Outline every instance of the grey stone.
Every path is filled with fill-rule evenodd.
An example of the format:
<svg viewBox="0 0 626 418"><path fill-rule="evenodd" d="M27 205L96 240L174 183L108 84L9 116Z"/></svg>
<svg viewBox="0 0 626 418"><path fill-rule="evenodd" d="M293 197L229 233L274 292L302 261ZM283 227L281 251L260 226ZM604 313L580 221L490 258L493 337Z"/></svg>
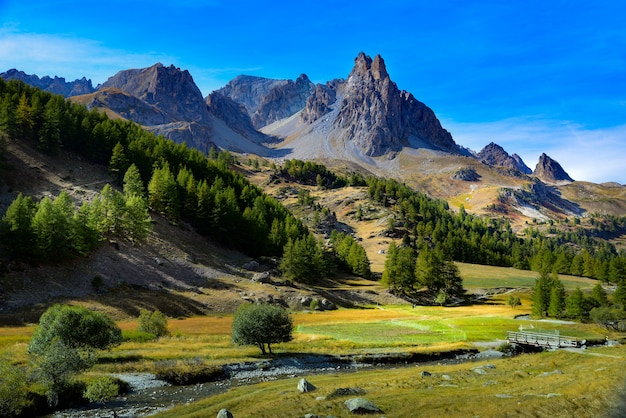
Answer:
<svg viewBox="0 0 626 418"><path fill-rule="evenodd" d="M305 379L306 378L301 378L298 383L297 387L299 391L303 393L307 392L311 392L317 389L316 388L316 387Z"/></svg>
<svg viewBox="0 0 626 418"><path fill-rule="evenodd" d="M353 388L339 388L335 389L332 393L327 396L328 400L336 397L345 396L356 396L363 395L367 392L364 389L356 387L351 387Z"/></svg>
<svg viewBox="0 0 626 418"><path fill-rule="evenodd" d="M259 273L255 273L252 278L252 281L260 283L266 283L264 284L272 283L272 281L269 272L263 272Z"/></svg>
<svg viewBox="0 0 626 418"><path fill-rule="evenodd" d="M482 368L479 367L477 368L470 369L475 373L480 375L484 375L488 373Z"/></svg>
<svg viewBox="0 0 626 418"><path fill-rule="evenodd" d="M382 413L383 411L378 408L375 404L368 400L363 398L353 398L345 401L345 405L350 412L356 414L367 414Z"/></svg>
<svg viewBox="0 0 626 418"><path fill-rule="evenodd" d="M326 299L322 299L320 303L321 308L325 310L335 310L337 309L336 305L332 302Z"/></svg>
<svg viewBox="0 0 626 418"><path fill-rule="evenodd" d="M218 413L216 418L233 418L233 416L231 412L226 409L221 409Z"/></svg>

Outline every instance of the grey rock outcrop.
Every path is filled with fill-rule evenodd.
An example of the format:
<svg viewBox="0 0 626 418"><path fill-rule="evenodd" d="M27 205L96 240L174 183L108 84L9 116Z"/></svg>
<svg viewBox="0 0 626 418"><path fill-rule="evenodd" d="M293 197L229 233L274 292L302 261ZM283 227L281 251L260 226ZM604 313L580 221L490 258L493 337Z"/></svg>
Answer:
<svg viewBox="0 0 626 418"><path fill-rule="evenodd" d="M252 116L252 123L257 130L271 123L290 116L301 110L305 105L309 96L311 95L315 88L314 84L310 81L306 75L302 74L294 81L288 80L283 84L273 86L262 99L258 107Z"/></svg>
<svg viewBox="0 0 626 418"><path fill-rule="evenodd" d="M95 91L91 81L83 77L83 78L68 82L64 78L56 76L52 78L48 76L44 76L40 78L36 75L30 75L16 69L11 69L0 74L0 77L6 80L19 80L32 86L51 93L63 95L65 98L69 97L91 93Z"/></svg>
<svg viewBox="0 0 626 418"><path fill-rule="evenodd" d="M303 121L311 123L324 116L333 102L333 95L329 90L334 90L337 97L341 94L341 102L335 104L338 110L332 124L333 128L341 130L344 141L351 141L367 156L380 156L387 153L399 151L403 146L410 146L416 140L420 145L453 153L461 153L449 132L442 128L433 111L406 91L400 91L390 78L383 59L378 54L373 60L362 52L355 58L355 64L347 80L323 87L317 88L309 99L301 116Z"/></svg>
<svg viewBox="0 0 626 418"><path fill-rule="evenodd" d="M226 409L221 409L218 413L216 418L234 418L232 413Z"/></svg>
<svg viewBox="0 0 626 418"><path fill-rule="evenodd" d="M243 105L246 109L248 115L253 115L261 104L264 98L273 87L280 85L285 84L286 80L271 79L247 75L241 75L236 77L220 89L215 91Z"/></svg>
<svg viewBox="0 0 626 418"><path fill-rule="evenodd" d="M325 85L320 84L316 85L314 91L310 97L306 102L304 110L300 116L302 121L309 123L311 123L319 119L331 110L331 105L335 103L337 95L336 92L337 87L336 83L330 82Z"/></svg>
<svg viewBox="0 0 626 418"><path fill-rule="evenodd" d="M565 171L558 162L543 153L540 157L533 174L538 178L545 182L551 183L566 182L572 182L574 181Z"/></svg>
<svg viewBox="0 0 626 418"><path fill-rule="evenodd" d="M500 146L492 142L486 146L477 154L477 158L481 161L489 165L514 169L524 174L531 174L532 171L517 154L510 155Z"/></svg>
<svg viewBox="0 0 626 418"><path fill-rule="evenodd" d="M171 122L171 117L157 107L146 102L119 89L113 88L103 88L92 96L91 100L86 104L90 108L108 108L113 110L126 119L131 120L143 125L150 126L166 124Z"/></svg>
<svg viewBox="0 0 626 418"><path fill-rule="evenodd" d="M297 387L299 391L303 393L315 391L317 388L311 383L304 378L301 378L298 383Z"/></svg>
<svg viewBox="0 0 626 418"><path fill-rule="evenodd" d="M382 413L383 411L378 408L375 404L368 400L363 398L353 398L345 401L345 405L351 413L356 414L367 414Z"/></svg>
<svg viewBox="0 0 626 418"><path fill-rule="evenodd" d="M244 107L254 129L259 129L278 120L288 117L300 111L305 105L308 98L316 88L304 73L295 80L276 80L259 77L242 75L235 78L222 88L214 92L230 99Z"/></svg>
<svg viewBox="0 0 626 418"><path fill-rule="evenodd" d="M116 88L159 108L170 117L170 121L200 122L209 123L209 113L201 93L189 72L173 66L165 67L161 62L150 67L141 69L132 69L119 72L104 83L100 88Z"/></svg>
<svg viewBox="0 0 626 418"><path fill-rule="evenodd" d="M480 176L476 170L472 167L466 167L458 170L452 175L452 179L459 180L473 182L480 180Z"/></svg>
<svg viewBox="0 0 626 418"><path fill-rule="evenodd" d="M254 142L261 143L267 141L266 136L256 130L246 110L245 106L218 92L213 92L207 97L206 102L209 112L227 124L233 131Z"/></svg>

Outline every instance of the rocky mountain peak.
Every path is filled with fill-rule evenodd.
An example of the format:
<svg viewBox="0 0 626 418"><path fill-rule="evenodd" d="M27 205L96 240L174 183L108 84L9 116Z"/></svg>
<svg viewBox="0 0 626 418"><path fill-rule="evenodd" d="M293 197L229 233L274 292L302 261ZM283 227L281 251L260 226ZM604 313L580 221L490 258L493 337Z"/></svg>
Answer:
<svg viewBox="0 0 626 418"><path fill-rule="evenodd" d="M376 80L389 78L383 58L377 54L373 60L363 52L360 52L355 59L355 64L351 73L350 76L360 75L361 76L371 75Z"/></svg>
<svg viewBox="0 0 626 418"><path fill-rule="evenodd" d="M159 108L167 112L172 120L194 122L204 122L208 120L209 115L201 93L189 72L176 67L172 65L168 67L158 63L150 67L141 69L132 69L119 72L104 83L99 89L116 88Z"/></svg>
<svg viewBox="0 0 626 418"><path fill-rule="evenodd" d="M492 142L486 146L477 154L477 158L481 161L489 165L502 167L511 168L525 174L531 174L532 170L527 166L517 154L511 156L499 145Z"/></svg>
<svg viewBox="0 0 626 418"><path fill-rule="evenodd" d="M55 76L52 78L48 76L44 76L40 78L36 75L30 75L16 69L11 69L5 72L0 73L0 77L6 80L11 80L13 79L22 81L32 86L36 87L54 94L59 94L68 97L91 93L95 91L93 87L92 82L84 77L75 80L71 82L66 82L65 78Z"/></svg>
<svg viewBox="0 0 626 418"><path fill-rule="evenodd" d="M332 111L337 110L332 122L333 128L341 130L343 139L354 143L366 156L380 156L390 152L397 152L404 146L412 146L413 144L458 153L459 149L448 131L443 128L432 110L414 98L410 93L399 90L388 74L384 60L378 54L373 60L362 52L355 58L355 64L346 82L329 83L324 87L316 88L314 94L309 98L301 117L306 122L313 123Z"/></svg>
<svg viewBox="0 0 626 418"><path fill-rule="evenodd" d="M287 80L284 84L277 84L268 90L266 95L262 97L259 105L251 118L253 125L257 130L271 123L290 116L301 110L305 105L308 98L314 91L315 87L306 74L301 74L295 81L291 80Z"/></svg>
<svg viewBox="0 0 626 418"><path fill-rule="evenodd" d="M549 157L544 153L542 153L533 173L536 177L547 183L554 183L566 181L570 182L574 181L565 171L558 162Z"/></svg>

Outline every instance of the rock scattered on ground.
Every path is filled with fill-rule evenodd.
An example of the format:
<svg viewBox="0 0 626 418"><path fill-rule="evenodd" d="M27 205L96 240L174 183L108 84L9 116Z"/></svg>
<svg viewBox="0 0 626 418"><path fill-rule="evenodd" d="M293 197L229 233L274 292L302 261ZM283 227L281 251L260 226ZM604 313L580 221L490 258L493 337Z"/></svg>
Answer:
<svg viewBox="0 0 626 418"><path fill-rule="evenodd" d="M218 413L216 418L234 418L232 413L226 409L221 409Z"/></svg>
<svg viewBox="0 0 626 418"><path fill-rule="evenodd" d="M345 401L345 405L351 413L356 414L365 414L382 413L383 411L370 401L364 398L353 398Z"/></svg>
<svg viewBox="0 0 626 418"><path fill-rule="evenodd" d="M298 383L297 387L299 391L303 393L308 392L312 392L312 391L316 390L316 387L311 383L304 378L301 378Z"/></svg>

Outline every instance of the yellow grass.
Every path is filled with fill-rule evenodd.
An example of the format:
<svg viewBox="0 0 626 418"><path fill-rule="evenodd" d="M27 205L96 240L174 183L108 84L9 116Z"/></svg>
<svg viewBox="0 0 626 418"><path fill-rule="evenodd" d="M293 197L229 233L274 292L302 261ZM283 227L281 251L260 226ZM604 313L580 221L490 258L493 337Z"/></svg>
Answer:
<svg viewBox="0 0 626 418"><path fill-rule="evenodd" d="M423 416L428 417L519 417L591 417L604 415L615 401L616 388L623 388L625 347L594 349L579 353L561 351L456 365L420 365L403 368L381 369L356 373L303 376L231 389L227 392L192 404L178 407L157 415L164 418L173 417L179 418L213 416L222 408L226 408L236 416L273 417L296 417L311 413L325 416L346 417L350 416L343 403L348 397L323 399L338 388L357 387L366 391L363 396L381 408L384 416L395 417ZM300 377L305 377L318 388L315 392L301 393L295 388ZM472 369L488 363L496 368L484 368L486 375L477 374ZM420 371L429 371L431 376L421 378Z"/></svg>

